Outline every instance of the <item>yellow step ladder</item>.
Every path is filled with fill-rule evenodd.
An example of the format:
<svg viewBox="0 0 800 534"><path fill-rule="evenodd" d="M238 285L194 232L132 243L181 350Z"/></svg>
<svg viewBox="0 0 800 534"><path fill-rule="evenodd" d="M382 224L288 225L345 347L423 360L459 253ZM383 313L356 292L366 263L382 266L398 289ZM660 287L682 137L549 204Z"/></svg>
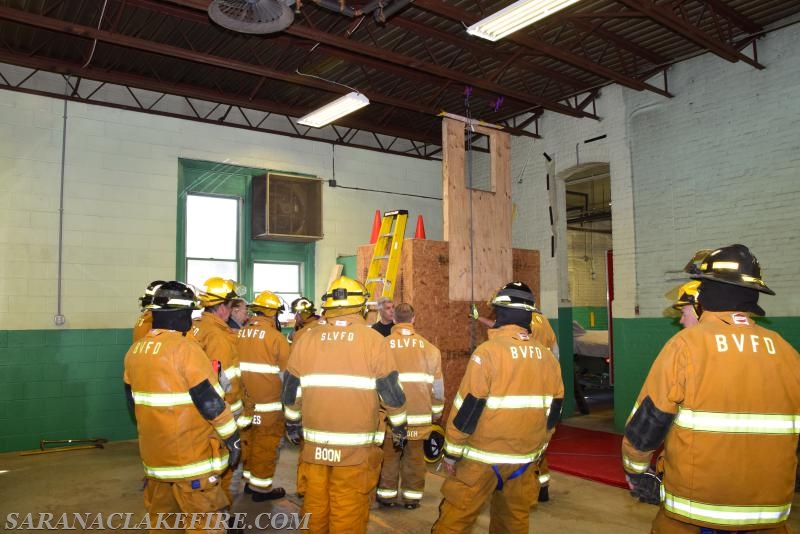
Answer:
<svg viewBox="0 0 800 534"><path fill-rule="evenodd" d="M399 267L408 214L408 210L396 210L382 214L380 232L373 250L373 254L366 277L365 286L370 294L370 299L373 304L380 297L393 298Z"/></svg>

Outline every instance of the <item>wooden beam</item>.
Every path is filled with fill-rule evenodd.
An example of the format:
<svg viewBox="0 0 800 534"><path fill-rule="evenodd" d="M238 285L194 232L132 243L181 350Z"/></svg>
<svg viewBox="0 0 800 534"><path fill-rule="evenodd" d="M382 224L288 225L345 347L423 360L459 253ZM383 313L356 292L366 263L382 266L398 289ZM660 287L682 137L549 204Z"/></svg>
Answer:
<svg viewBox="0 0 800 534"><path fill-rule="evenodd" d="M476 126L476 131L489 137L491 191L468 189L465 178L466 157L464 136L466 124L460 119L445 117L442 124L443 170L444 239L449 242L449 299L456 301L472 301L483 298L512 277L510 171L510 138L508 134L491 128Z"/></svg>

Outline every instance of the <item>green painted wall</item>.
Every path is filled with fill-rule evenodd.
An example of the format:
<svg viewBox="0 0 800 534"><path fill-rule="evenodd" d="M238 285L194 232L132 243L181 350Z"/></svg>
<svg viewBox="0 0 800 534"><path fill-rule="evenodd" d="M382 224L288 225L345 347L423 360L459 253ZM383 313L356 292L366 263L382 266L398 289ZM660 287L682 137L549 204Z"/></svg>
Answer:
<svg viewBox="0 0 800 534"><path fill-rule="evenodd" d="M136 438L136 427L128 411L122 379L124 355L131 343L131 329L94 330L44 330L0 331L0 423L3 429L0 439L0 451L36 449L41 439L70 439L105 438L112 440Z"/></svg>
<svg viewBox="0 0 800 534"><path fill-rule="evenodd" d="M341 256L337 257L337 263L343 265L342 275L354 278L358 278L357 267L357 256L353 255L347 256Z"/></svg>
<svg viewBox="0 0 800 534"><path fill-rule="evenodd" d="M577 321L583 327L588 330L608 330L608 323L607 308L596 306L594 307L573 307L572 310L573 320ZM594 324L592 324L592 319L594 319Z"/></svg>
<svg viewBox="0 0 800 534"><path fill-rule="evenodd" d="M637 319L613 319L613 326L615 383L614 388L614 420L617 430L622 431L635 401L652 363L667 340L680 330L677 319L661 318L639 318ZM776 331L797 349L800 348L800 317L773 317L756 320L762 326Z"/></svg>
<svg viewBox="0 0 800 534"><path fill-rule="evenodd" d="M0 436L0 452L36 449L41 439L78 439L100 437L112 440L136 438L136 426L128 412L122 383L123 359L131 341L131 329L98 330L0 330L0 423L4 430ZM614 319L615 367L616 381L614 395L616 428L621 431L652 362L665 342L679 330L677 323L667 318ZM800 317L779 317L758 320L766 327L777 331L796 348L800 347ZM560 308L558 321L551 321L561 347L570 346L572 341L572 308ZM565 389L564 417L572 415L575 409L572 382L573 367L571 358L561 357Z"/></svg>

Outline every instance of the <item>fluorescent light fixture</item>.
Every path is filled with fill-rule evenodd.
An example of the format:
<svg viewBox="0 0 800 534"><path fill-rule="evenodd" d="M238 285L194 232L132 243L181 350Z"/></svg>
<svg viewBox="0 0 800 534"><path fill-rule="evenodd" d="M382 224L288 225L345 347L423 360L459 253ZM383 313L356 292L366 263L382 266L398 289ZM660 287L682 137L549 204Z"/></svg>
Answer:
<svg viewBox="0 0 800 534"><path fill-rule="evenodd" d="M580 0L519 0L513 4L466 28L468 33L491 41L496 41L520 29L546 17L579 1Z"/></svg>
<svg viewBox="0 0 800 534"><path fill-rule="evenodd" d="M306 115L298 120L299 124L317 128L323 127L339 118L355 111L369 104L369 99L361 93L353 91L322 107Z"/></svg>

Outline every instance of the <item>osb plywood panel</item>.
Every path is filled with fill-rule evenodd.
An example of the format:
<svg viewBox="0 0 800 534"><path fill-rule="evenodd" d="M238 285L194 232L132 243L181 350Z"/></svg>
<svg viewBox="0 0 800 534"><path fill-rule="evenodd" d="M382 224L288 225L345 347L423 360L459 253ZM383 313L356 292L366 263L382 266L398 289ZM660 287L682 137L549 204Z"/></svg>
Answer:
<svg viewBox="0 0 800 534"><path fill-rule="evenodd" d="M476 127L477 131L488 136L490 140L491 161L490 165L491 181L491 191L472 190L467 187L465 179L465 152L464 135L465 123L451 118L443 118L443 182L444 238L449 244L450 257L449 300L470 301L488 293L511 278L512 270L511 239L510 156L510 135L496 130Z"/></svg>
<svg viewBox="0 0 800 534"><path fill-rule="evenodd" d="M451 300L449 296L450 257L448 243L443 241L405 239L403 248L397 288L394 299L395 303L407 302L414 307L416 314L415 326L417 331L440 349L445 380L447 408L455 395L472 349L487 338L486 328L469 318L470 302ZM540 287L539 252L534 250L512 249L511 254L514 273L480 296L476 294L476 304L482 316L489 316L491 309L487 302L496 289L508 281L515 280L525 281L538 296ZM357 249L357 270L363 282L372 256L373 245L363 245Z"/></svg>

